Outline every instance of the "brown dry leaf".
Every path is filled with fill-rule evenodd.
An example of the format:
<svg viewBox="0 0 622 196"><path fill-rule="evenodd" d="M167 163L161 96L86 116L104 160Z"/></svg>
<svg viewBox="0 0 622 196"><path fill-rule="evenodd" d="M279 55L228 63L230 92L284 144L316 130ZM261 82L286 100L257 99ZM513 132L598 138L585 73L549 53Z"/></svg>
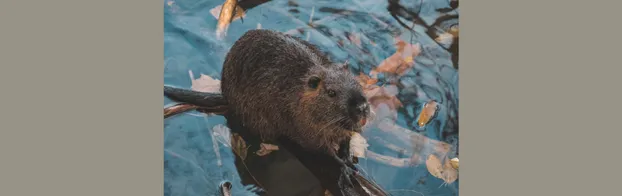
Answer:
<svg viewBox="0 0 622 196"><path fill-rule="evenodd" d="M396 45L397 51L392 55L381 62L373 71L375 73L381 72L382 73L390 73L400 75L400 76L404 74L411 68L414 66L414 58L421 53L421 47L419 43L414 45L410 44L398 39Z"/></svg>
<svg viewBox="0 0 622 196"><path fill-rule="evenodd" d="M232 134L231 135L231 142L232 150L243 160L245 160L247 156L247 151L248 147L247 147L244 139L239 135L235 133L234 133Z"/></svg>
<svg viewBox="0 0 622 196"><path fill-rule="evenodd" d="M190 69L189 72L190 78L192 82L192 84L191 89L195 91L204 92L208 92L219 93L220 91L221 81L217 79L215 79L207 75L201 74L199 78L198 79L194 79L193 73Z"/></svg>
<svg viewBox="0 0 622 196"><path fill-rule="evenodd" d="M459 169L459 159L457 158L452 158L450 161L451 164L453 168L458 169Z"/></svg>
<svg viewBox="0 0 622 196"><path fill-rule="evenodd" d="M458 177L458 170L454 169L449 160L445 160L444 164L442 164L440 159L435 156L434 154L430 154L427 159L426 162L426 166L430 174L437 178L441 179L447 183L448 184L453 183Z"/></svg>
<svg viewBox="0 0 622 196"><path fill-rule="evenodd" d="M263 143L261 143L260 146L260 150L256 151L256 154L259 156L264 156L272 152L273 151L279 150L279 147L275 145Z"/></svg>
<svg viewBox="0 0 622 196"><path fill-rule="evenodd" d="M218 12L218 18L217 16L218 21L216 33L217 37L220 39L224 37L226 33L228 26L233 19L237 16L242 17L243 15L244 10L238 6L237 5L237 0L226 0L223 4L222 6L214 8L212 10L216 9Z"/></svg>
<svg viewBox="0 0 622 196"><path fill-rule="evenodd" d="M360 72L358 77L357 78L358 81L361 86L363 86L363 89L374 88L374 86L378 87L375 85L378 81L378 79L370 77L370 76L365 74L362 72Z"/></svg>
<svg viewBox="0 0 622 196"><path fill-rule="evenodd" d="M429 173L438 178L442 178L442 175L443 167L440 160L433 154L430 154L427 159L426 162L426 168L428 169Z"/></svg>
<svg viewBox="0 0 622 196"><path fill-rule="evenodd" d="M423 108L418 118L417 123L418 126L421 127L425 126L426 124L430 122L430 121L434 116L436 112L438 107L438 103L436 101L432 100L431 100L426 103L425 103Z"/></svg>
<svg viewBox="0 0 622 196"><path fill-rule="evenodd" d="M447 159L443 167L443 171L441 176L444 181L448 184L450 184L457 180L458 178L458 171L454 168L453 167L450 160Z"/></svg>

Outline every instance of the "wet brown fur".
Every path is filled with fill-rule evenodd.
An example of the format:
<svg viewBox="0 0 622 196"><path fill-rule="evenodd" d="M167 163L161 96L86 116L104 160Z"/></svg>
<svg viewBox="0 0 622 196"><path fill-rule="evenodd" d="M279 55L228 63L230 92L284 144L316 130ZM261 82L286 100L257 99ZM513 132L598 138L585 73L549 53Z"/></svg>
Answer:
<svg viewBox="0 0 622 196"><path fill-rule="evenodd" d="M348 141L351 136L351 131L360 131L359 121L368 116L368 107L362 112L353 114L354 108L361 108L364 100L366 106L361 86L349 71L344 71L343 66L331 62L326 55L313 45L298 38L274 31L261 29L248 31L233 45L226 57L223 68L222 77L222 94L229 104L229 111L226 115L238 119L251 133L259 135L264 141L271 141L283 136L297 143L306 149L326 152L331 155L336 155L336 146L344 141ZM314 76L321 78L318 87L314 89L308 86L309 79ZM329 89L337 93L334 97L329 97Z"/></svg>

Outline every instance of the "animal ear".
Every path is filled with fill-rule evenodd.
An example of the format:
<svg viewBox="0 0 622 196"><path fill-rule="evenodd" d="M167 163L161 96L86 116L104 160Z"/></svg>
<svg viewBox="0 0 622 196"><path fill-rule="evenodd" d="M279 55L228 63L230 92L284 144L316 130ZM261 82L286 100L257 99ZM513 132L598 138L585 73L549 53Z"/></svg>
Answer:
<svg viewBox="0 0 622 196"><path fill-rule="evenodd" d="M349 72L349 64L348 66L349 60L347 60L342 64L341 65L341 69L344 71Z"/></svg>
<svg viewBox="0 0 622 196"><path fill-rule="evenodd" d="M319 87L321 80L320 78L316 76L311 76L313 77L310 77L307 83L308 87L312 89L317 89Z"/></svg>

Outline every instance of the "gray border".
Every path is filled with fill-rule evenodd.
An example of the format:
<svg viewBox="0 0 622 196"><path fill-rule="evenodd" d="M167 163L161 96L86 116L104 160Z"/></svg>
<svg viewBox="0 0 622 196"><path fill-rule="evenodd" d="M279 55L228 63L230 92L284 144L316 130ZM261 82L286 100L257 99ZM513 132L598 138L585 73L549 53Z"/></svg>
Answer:
<svg viewBox="0 0 622 196"><path fill-rule="evenodd" d="M161 1L98 1L85 3L56 1L13 1L2 6L2 35L0 39L0 84L3 88L0 148L2 157L0 195L163 195L162 153L163 15ZM620 88L612 81L621 72L605 71L604 67L618 67L616 61L604 62L605 58L616 58L618 50L612 41L620 37L614 29L615 20L618 7L601 3L617 1L498 1L464 1L461 6L462 38L461 59L461 156L461 195L601 195L607 189L613 192L618 162L609 159L617 154L604 151L616 150L614 138L597 132L617 133L615 114L610 115L599 111L612 108L620 98L610 94Z"/></svg>
<svg viewBox="0 0 622 196"><path fill-rule="evenodd" d="M6 196L17 195L54 195L109 196L114 195L163 196L163 127L162 106L164 99L162 94L163 76L163 1L9 1L0 6L1 35L0 40L0 84L3 90L1 97L3 119L0 123L0 195Z"/></svg>
<svg viewBox="0 0 622 196"><path fill-rule="evenodd" d="M620 148L614 140L621 137L607 136L603 133L616 133L620 126L614 125L619 115L613 108L622 98L611 93L620 90L619 83L612 80L620 77L620 73L605 68L619 68L619 62L612 59L619 56L620 37L616 25L620 6L610 5L618 1L521 1L517 0L473 1L466 0L461 4L460 93L460 107L461 181L460 193L464 196L491 195L619 195L617 180L616 152L610 152Z"/></svg>

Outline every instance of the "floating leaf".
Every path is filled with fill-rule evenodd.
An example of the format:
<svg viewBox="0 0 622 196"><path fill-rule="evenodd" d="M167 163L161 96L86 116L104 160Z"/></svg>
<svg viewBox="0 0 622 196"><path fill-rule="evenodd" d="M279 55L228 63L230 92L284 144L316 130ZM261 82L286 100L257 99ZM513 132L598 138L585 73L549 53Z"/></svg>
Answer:
<svg viewBox="0 0 622 196"><path fill-rule="evenodd" d="M403 106L402 102L396 97L398 90L396 86L392 85L388 85L380 87L373 85L376 87L370 87L364 90L365 95L368 99L368 100L372 107L372 111L376 112L376 117L381 118L383 117L379 111L383 105L388 110L386 114L388 116L395 119L397 118L397 109Z"/></svg>
<svg viewBox="0 0 622 196"><path fill-rule="evenodd" d="M192 84L191 89L195 91L204 92L208 92L219 93L220 91L221 81L217 79L215 79L207 75L201 74L200 75L199 79L194 79L193 73L190 69L189 72L190 78L192 82Z"/></svg>
<svg viewBox="0 0 622 196"><path fill-rule="evenodd" d="M457 158L452 158L450 161L451 164L453 168L458 169L459 169L459 159Z"/></svg>
<svg viewBox="0 0 622 196"><path fill-rule="evenodd" d="M426 124L430 122L435 115L438 109L438 104L436 101L432 100L431 100L424 104L424 105L418 117L417 122L417 126L420 126L418 127L423 128Z"/></svg>
<svg viewBox="0 0 622 196"><path fill-rule="evenodd" d="M275 145L263 143L261 143L260 146L260 150L259 150L255 153L259 156L264 156L272 152L273 151L279 150L279 147Z"/></svg>
<svg viewBox="0 0 622 196"><path fill-rule="evenodd" d="M244 139L239 135L235 133L234 132L231 136L231 142L232 150L243 160L245 160L247 155L247 147Z"/></svg>
<svg viewBox="0 0 622 196"><path fill-rule="evenodd" d="M364 74L362 71L357 78L358 81L361 86L365 89L377 87L375 84L378 82L378 79L370 77L371 76Z"/></svg>
<svg viewBox="0 0 622 196"><path fill-rule="evenodd" d="M434 154L430 154L427 159L426 162L426 166L430 174L437 178L441 179L446 182L445 183L449 184L454 182L458 177L458 172L452 165L448 159L445 160L444 164L442 164L440 159L435 156Z"/></svg>
<svg viewBox="0 0 622 196"><path fill-rule="evenodd" d="M421 47L419 43L413 45L400 40L397 41L396 46L397 51L392 55L381 62L376 68L372 70L372 75L379 73L390 73L394 74L401 75L405 74L410 68L414 66L414 58L421 53Z"/></svg>
<svg viewBox="0 0 622 196"><path fill-rule="evenodd" d="M450 184L457 180L458 178L458 171L452 166L451 161L447 159L443 167L442 176L441 174L443 180L448 184Z"/></svg>
<svg viewBox="0 0 622 196"><path fill-rule="evenodd" d="M435 177L440 178L442 179L442 175L443 167L440 160L433 154L430 154L427 159L426 162L426 166L429 173Z"/></svg>

